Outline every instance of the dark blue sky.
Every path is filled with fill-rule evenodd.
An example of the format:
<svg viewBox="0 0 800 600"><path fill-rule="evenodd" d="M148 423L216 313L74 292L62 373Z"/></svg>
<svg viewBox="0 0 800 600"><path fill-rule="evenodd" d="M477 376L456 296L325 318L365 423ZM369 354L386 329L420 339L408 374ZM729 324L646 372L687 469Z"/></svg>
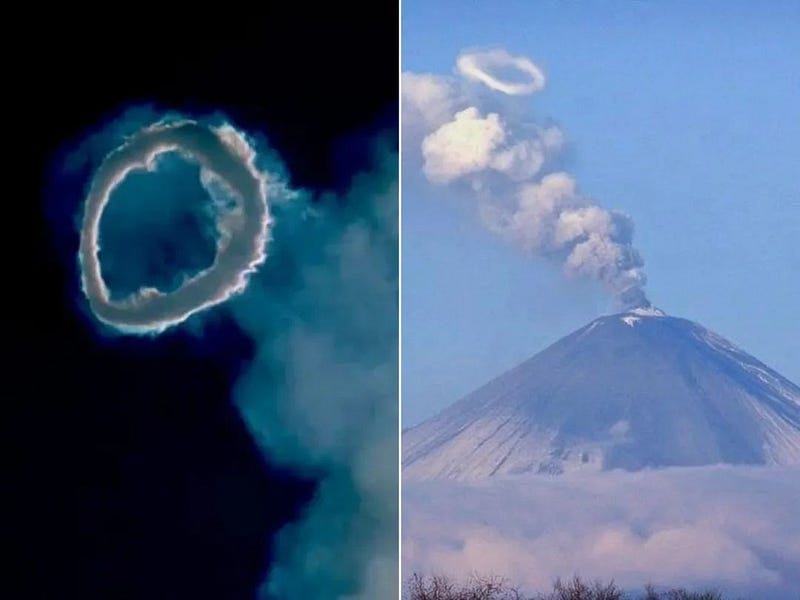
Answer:
<svg viewBox="0 0 800 600"><path fill-rule="evenodd" d="M171 110L202 115L219 111L269 141L292 174L292 185L317 190L345 187L355 172L366 167L368 152L359 146L343 161L338 146L356 130L369 129L397 103L397 10L358 11L373 25L366 31L344 10L340 20L318 19L304 10L291 15L265 9L260 19L221 27L195 28L184 20L178 27L152 15L128 15L109 28L65 26L48 37L46 48L19 45L8 74L12 138L21 158L14 163L15 197L9 218L26 238L5 272L6 283L25 294L13 295L8 312L5 396L11 441L13 521L8 542L23 565L24 582L6 584L15 596L35 598L253 598L273 556L272 536L303 509L315 489L316 477L274 468L258 447L233 402L231 387L255 353L252 339L220 310L204 320L202 337L189 327L154 338L107 337L83 303L77 270L78 220L92 165L66 172L63 159L91 134L100 131L131 106L149 105L155 113ZM325 111L317 111L323 91L358 86L361 74L337 69L356 60L393 65L389 71L374 70L371 89L357 96L328 94ZM321 57L293 53L300 30L328 49Z"/></svg>

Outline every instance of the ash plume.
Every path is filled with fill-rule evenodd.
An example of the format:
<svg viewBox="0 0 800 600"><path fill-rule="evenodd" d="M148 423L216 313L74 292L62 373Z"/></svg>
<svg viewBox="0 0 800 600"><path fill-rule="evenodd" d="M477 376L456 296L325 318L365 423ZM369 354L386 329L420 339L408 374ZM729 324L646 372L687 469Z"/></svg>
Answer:
<svg viewBox="0 0 800 600"><path fill-rule="evenodd" d="M544 89L545 77L541 69L526 57L512 55L501 49L462 52L455 63L457 76L411 73L403 73L402 101L404 146L421 157L423 174L430 183L437 186L452 185L475 200L482 223L490 231L529 254L558 262L567 276L587 278L599 282L621 308L631 308L650 305L644 290L646 279L643 259L633 244L633 222L626 214L604 208L594 199L580 191L574 176L554 168L554 161L564 149L564 134L558 126L537 121L509 104L509 98L529 95ZM516 71L520 77L512 79L499 75L499 69ZM504 101L498 102L495 94L500 94Z"/></svg>

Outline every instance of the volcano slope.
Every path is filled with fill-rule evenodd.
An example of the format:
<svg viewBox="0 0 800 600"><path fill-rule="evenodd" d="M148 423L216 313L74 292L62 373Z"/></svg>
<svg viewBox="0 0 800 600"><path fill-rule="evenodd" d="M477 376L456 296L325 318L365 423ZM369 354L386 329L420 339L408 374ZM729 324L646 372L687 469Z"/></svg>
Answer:
<svg viewBox="0 0 800 600"><path fill-rule="evenodd" d="M800 465L800 388L730 342L692 321L667 315L651 306L597 319L471 393L436 416L403 433L403 476L407 479L479 479L493 476L525 473L558 474L566 472L620 469L631 471L658 467L721 464L768 465Z"/></svg>

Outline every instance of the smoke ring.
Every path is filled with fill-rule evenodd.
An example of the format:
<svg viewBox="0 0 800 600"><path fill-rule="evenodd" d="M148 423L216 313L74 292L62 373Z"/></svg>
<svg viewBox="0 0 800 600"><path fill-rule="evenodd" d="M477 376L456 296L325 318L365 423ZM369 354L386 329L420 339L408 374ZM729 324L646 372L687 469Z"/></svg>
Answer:
<svg viewBox="0 0 800 600"><path fill-rule="evenodd" d="M167 123L158 123L140 130L108 155L97 169L85 200L79 250L79 259L83 291L95 316L102 322L126 333L158 333L185 320L195 313L222 302L245 289L248 277L265 259L270 218L265 175L254 166L255 151L240 133L231 126L209 127L193 121L184 120ZM236 208L217 217L217 253L211 266L189 278L177 289L168 294L146 286L123 300L113 301L102 275L98 256L100 219L113 191L131 171L139 169L154 170L157 156L175 150L201 165L201 180L207 188L210 182L219 183L235 200Z"/></svg>
<svg viewBox="0 0 800 600"><path fill-rule="evenodd" d="M506 50L493 50L462 53L458 58L456 65L458 70L464 77L481 83L494 90L510 95L528 95L542 90L545 85L545 76L539 67L526 57L510 55ZM491 74L491 69L499 67L511 67L527 75L529 81L517 83L505 81Z"/></svg>

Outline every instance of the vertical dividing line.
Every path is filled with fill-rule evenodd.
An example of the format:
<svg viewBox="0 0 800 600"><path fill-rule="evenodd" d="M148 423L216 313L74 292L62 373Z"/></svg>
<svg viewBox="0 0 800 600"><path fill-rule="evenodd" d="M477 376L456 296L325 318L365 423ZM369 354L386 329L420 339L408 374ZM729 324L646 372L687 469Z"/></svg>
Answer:
<svg viewBox="0 0 800 600"><path fill-rule="evenodd" d="M397 526L398 538L398 600L402 599L403 587L402 560L402 290L403 286L402 269L402 187L403 174L402 155L402 29L402 0L398 0L398 54L397 58L398 82L397 88L398 92L397 104L398 116L398 201L398 325L398 421L397 425L398 445L397 467L398 479L398 522Z"/></svg>

